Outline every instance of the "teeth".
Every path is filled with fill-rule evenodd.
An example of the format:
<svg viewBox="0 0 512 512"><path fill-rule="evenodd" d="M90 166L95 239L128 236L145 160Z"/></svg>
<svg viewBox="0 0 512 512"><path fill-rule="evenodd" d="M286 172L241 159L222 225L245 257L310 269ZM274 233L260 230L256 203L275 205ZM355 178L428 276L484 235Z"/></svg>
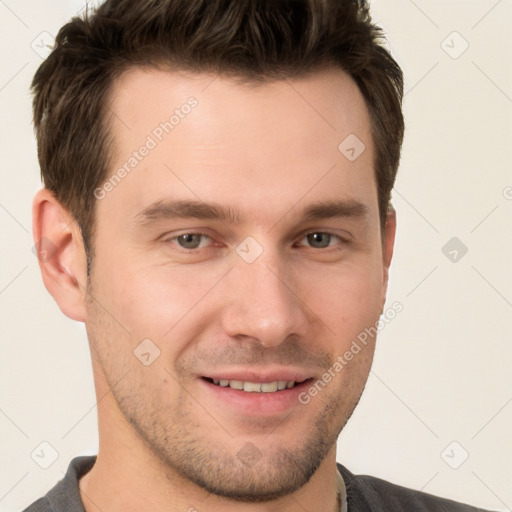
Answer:
<svg viewBox="0 0 512 512"><path fill-rule="evenodd" d="M277 391L278 387L278 382L276 381L269 383L262 383L261 386L261 391L264 392L273 392Z"/></svg>
<svg viewBox="0 0 512 512"><path fill-rule="evenodd" d="M261 388L262 384L259 383L245 382L244 381L243 386L244 391L251 392L261 392Z"/></svg>
<svg viewBox="0 0 512 512"><path fill-rule="evenodd" d="M235 380L230 380L229 382L229 386L234 389L243 390L244 388L244 383L243 381Z"/></svg>
<svg viewBox="0 0 512 512"><path fill-rule="evenodd" d="M233 389L242 390L246 392L259 392L270 393L292 388L297 383L294 381L276 381L264 383L258 383L238 380L212 379L215 384L224 387L230 387Z"/></svg>

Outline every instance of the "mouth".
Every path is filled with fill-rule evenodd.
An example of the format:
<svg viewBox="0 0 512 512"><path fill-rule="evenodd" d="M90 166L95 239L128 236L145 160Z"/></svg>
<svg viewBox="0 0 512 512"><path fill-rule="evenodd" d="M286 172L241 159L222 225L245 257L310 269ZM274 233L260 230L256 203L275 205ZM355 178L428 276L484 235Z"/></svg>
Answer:
<svg viewBox="0 0 512 512"><path fill-rule="evenodd" d="M310 378L299 381L289 380L291 381L281 380L277 380L270 382L254 382L238 380L218 379L207 377L202 377L202 379L216 386L223 388L229 388L250 393L275 393L298 387L310 382L314 378Z"/></svg>
<svg viewBox="0 0 512 512"><path fill-rule="evenodd" d="M299 398L315 380L309 371L297 368L268 367L264 368L243 368L220 370L213 372L209 375L199 375L198 381L205 398L205 402L218 410L220 414L224 414L236 419L241 417L266 418L287 414L288 421L298 416L292 415L288 416L289 412L298 407L304 407Z"/></svg>

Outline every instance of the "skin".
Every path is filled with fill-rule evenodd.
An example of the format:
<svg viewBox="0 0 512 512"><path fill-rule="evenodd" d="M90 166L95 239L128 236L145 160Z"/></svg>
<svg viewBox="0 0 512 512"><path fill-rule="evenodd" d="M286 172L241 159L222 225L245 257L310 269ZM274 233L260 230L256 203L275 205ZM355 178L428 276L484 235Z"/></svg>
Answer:
<svg viewBox="0 0 512 512"><path fill-rule="evenodd" d="M247 86L213 75L133 68L117 79L111 99L112 175L144 142L148 134L191 96L199 103L116 187L96 203L95 255L89 283L82 240L76 222L45 188L34 199L34 237L50 239L58 250L49 261L40 262L44 283L66 316L86 323L98 400L99 454L93 469L79 481L86 512L146 510L171 512L191 510L228 511L336 510L336 439L360 399L370 370L375 338L305 406L297 402L282 414L247 415L206 393L201 376L228 369L298 368L318 380L366 327L375 326L384 305L395 231L395 213L388 213L385 230L381 233L369 116L360 91L350 77L335 68L297 79ZM136 215L154 202L166 199L210 201L239 212L239 222L215 219L181 218L154 219L142 226ZM301 212L314 202L342 200L362 203L366 214L305 220ZM337 148L348 134L355 134L367 147L352 163ZM161 354L147 367L132 354L143 339L151 339ZM253 263L247 263L235 249L250 235L264 251ZM179 234L205 232L198 249L180 247ZM236 454L250 442L261 456L255 463L243 463ZM305 235L315 233L333 233L325 246Z"/></svg>

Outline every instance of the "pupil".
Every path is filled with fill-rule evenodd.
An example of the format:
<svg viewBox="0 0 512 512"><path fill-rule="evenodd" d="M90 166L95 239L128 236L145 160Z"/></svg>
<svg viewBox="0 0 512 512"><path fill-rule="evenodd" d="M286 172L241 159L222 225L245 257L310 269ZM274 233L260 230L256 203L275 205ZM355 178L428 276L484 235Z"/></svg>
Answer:
<svg viewBox="0 0 512 512"><path fill-rule="evenodd" d="M199 244L200 240L199 236L194 234L186 234L179 237L179 239L180 245L185 248L197 248Z"/></svg>
<svg viewBox="0 0 512 512"><path fill-rule="evenodd" d="M329 245L330 239L330 235L329 235L325 233L313 233L309 235L308 234L309 242L310 244L315 247L326 247Z"/></svg>

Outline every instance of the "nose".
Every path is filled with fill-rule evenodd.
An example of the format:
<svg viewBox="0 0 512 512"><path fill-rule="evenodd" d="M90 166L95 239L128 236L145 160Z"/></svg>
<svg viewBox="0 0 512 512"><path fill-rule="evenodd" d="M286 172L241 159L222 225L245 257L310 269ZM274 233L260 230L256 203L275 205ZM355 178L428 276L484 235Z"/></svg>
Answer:
<svg viewBox="0 0 512 512"><path fill-rule="evenodd" d="M272 255L267 251L262 256L252 263L248 263L240 259L235 264L235 268L230 272L229 282L225 288L224 307L222 313L222 326L224 331L228 336L240 339L253 339L265 347L277 346L291 336L304 337L308 323L307 308L301 295L300 284L297 277L279 258L278 254Z"/></svg>

